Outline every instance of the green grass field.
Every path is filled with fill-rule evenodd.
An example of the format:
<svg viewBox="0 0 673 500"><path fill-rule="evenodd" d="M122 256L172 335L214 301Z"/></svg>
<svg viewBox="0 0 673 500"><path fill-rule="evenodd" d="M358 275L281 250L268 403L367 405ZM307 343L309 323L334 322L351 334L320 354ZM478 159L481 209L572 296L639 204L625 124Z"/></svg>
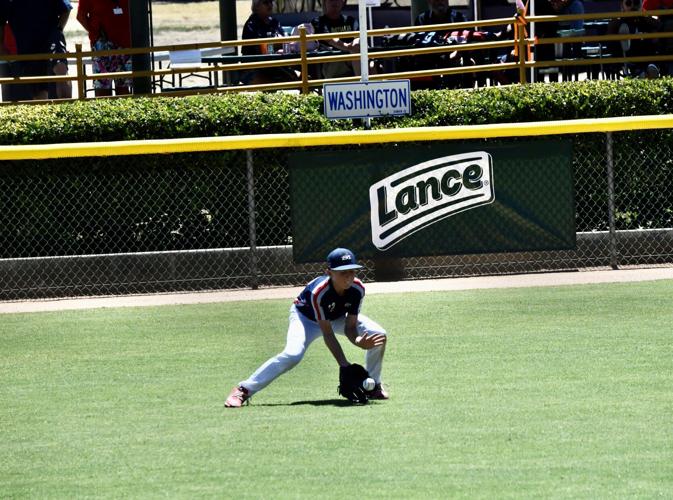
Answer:
<svg viewBox="0 0 673 500"><path fill-rule="evenodd" d="M0 498L136 497L199 498L645 498L673 496L673 281L642 283L368 296L363 310L389 329L389 345L383 375L393 399L360 407L344 406L336 395L337 367L321 341L314 343L302 364L254 397L251 406L238 410L224 410L223 401L231 387L284 345L288 305L286 300L0 316ZM362 361L361 353L351 346L346 350L352 360Z"/></svg>

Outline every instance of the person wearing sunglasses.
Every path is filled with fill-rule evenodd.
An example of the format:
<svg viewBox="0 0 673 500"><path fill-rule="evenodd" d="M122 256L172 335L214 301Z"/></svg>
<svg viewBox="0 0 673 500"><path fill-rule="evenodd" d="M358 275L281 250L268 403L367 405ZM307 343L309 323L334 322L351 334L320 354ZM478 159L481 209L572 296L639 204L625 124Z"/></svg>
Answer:
<svg viewBox="0 0 673 500"><path fill-rule="evenodd" d="M278 20L273 15L273 0L252 0L251 14L244 24L242 31L242 40L283 37L285 34ZM289 68L279 67L281 68L261 68L242 72L241 82L246 85L254 85L296 80L296 74ZM276 44L268 44L245 45L242 48L242 55L253 55L270 54L282 51L282 43Z"/></svg>

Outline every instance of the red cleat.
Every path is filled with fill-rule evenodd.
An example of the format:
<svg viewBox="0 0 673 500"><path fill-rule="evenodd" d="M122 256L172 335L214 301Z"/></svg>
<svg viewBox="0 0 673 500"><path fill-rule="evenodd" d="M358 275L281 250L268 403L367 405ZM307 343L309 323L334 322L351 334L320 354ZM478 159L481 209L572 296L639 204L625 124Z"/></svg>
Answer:
<svg viewBox="0 0 673 500"><path fill-rule="evenodd" d="M242 386L238 386L233 388L225 402L225 407L232 408L240 408L245 404L249 404L250 395L248 390Z"/></svg>
<svg viewBox="0 0 673 500"><path fill-rule="evenodd" d="M368 395L368 399L373 400L388 400L389 396L388 392L384 389L381 383L377 383L372 391Z"/></svg>

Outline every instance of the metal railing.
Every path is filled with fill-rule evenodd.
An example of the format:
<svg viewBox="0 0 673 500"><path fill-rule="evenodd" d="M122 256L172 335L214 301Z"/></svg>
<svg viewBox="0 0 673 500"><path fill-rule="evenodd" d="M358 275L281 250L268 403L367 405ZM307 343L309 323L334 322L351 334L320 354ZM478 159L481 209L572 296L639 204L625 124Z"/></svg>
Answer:
<svg viewBox="0 0 673 500"><path fill-rule="evenodd" d="M358 76L329 79L311 78L309 68L314 65L359 60L359 54L340 54L311 57L307 47L309 43L334 38L334 34L307 35L301 28L298 35L288 37L174 45L103 51L83 51L78 43L75 53L1 56L0 61L11 62L65 58L74 63L74 75L31 77L0 77L0 84L23 84L52 82L74 82L77 88L76 99L89 99L90 81L105 78L151 78L158 83L152 95L166 95L164 85L166 78L197 73L223 74L266 68L282 68L295 67L300 69L299 80L259 85L210 85L202 87L172 89L170 95L175 96L195 94L267 90L297 90L305 93L328 82L358 81ZM370 61L439 55L453 52L476 51L511 50L516 56L512 62L483 64L461 67L442 67L412 71L383 71L369 76L371 80L399 78L417 78L467 74L483 74L513 70L517 72L519 84L528 82L527 71L532 68L570 67L647 62L673 61L673 54L661 54L633 57L604 57L594 58L578 57L570 59L535 60L533 47L551 44L599 43L672 38L673 32L666 32L542 38L527 37L526 28L530 23L567 22L579 19L586 20L628 18L671 14L668 10L642 12L616 12L555 16L539 16L506 18L437 25L375 29L367 32L372 38L411 33L439 31L476 30L509 24L517 25L514 39L496 41L454 44L423 48L392 48L368 53ZM150 54L192 50L217 49L232 51L242 46L265 45L275 43L299 43L299 51L296 57L279 60L244 62L235 59L230 63L226 63L227 58L207 64L182 65L178 68L161 68L143 71L91 74L87 73L86 61L95 56ZM357 37L359 32L343 32L339 37Z"/></svg>

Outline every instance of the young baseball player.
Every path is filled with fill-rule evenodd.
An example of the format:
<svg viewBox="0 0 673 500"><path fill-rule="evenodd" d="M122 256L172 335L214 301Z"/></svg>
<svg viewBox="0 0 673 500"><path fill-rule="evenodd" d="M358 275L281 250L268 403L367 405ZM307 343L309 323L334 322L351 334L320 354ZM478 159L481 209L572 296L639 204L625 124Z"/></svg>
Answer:
<svg viewBox="0 0 673 500"><path fill-rule="evenodd" d="M313 341L321 336L340 367L350 365L334 333L344 334L354 345L366 350L366 369L377 384L368 399L388 399L388 395L381 383L381 373L386 341L386 332L380 325L359 312L366 292L361 281L355 277L356 270L363 267L357 263L354 253L346 248L335 248L327 257L328 268L325 275L316 278L309 283L294 301L290 309L289 324L285 349L264 363L248 378L233 388L225 403L226 407L241 407L253 395L267 386L278 377L298 364Z"/></svg>

